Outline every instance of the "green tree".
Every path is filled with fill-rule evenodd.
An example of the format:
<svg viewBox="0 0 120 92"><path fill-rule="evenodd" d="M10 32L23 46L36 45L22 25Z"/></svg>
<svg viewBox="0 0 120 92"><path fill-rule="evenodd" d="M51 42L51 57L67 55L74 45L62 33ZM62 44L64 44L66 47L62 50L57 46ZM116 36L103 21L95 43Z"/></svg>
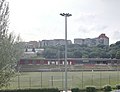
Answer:
<svg viewBox="0 0 120 92"><path fill-rule="evenodd" d="M116 59L120 59L120 51L117 51L116 55Z"/></svg>
<svg viewBox="0 0 120 92"><path fill-rule="evenodd" d="M67 56L68 58L72 58L73 56L73 52L67 52Z"/></svg>
<svg viewBox="0 0 120 92"><path fill-rule="evenodd" d="M75 50L73 53L73 57L76 58L82 58L82 54L79 50Z"/></svg>
<svg viewBox="0 0 120 92"><path fill-rule="evenodd" d="M96 52L93 52L89 53L89 58L97 58L99 54Z"/></svg>
<svg viewBox="0 0 120 92"><path fill-rule="evenodd" d="M46 48L43 54L44 57L47 58L57 58L57 50L55 49L50 48Z"/></svg>
<svg viewBox="0 0 120 92"><path fill-rule="evenodd" d="M88 52L86 51L82 51L82 58L88 58L89 56Z"/></svg>
<svg viewBox="0 0 120 92"><path fill-rule="evenodd" d="M16 64L20 57L22 53L21 49L19 47L20 45L19 40L20 42L20 38L19 35L16 39L15 35L14 37L12 33L8 34L7 31L8 33L9 13L9 3L4 0L0 0L0 88L8 85L11 77L15 74L15 68Z"/></svg>
<svg viewBox="0 0 120 92"><path fill-rule="evenodd" d="M100 56L100 58L110 58L110 54L105 51L101 51Z"/></svg>

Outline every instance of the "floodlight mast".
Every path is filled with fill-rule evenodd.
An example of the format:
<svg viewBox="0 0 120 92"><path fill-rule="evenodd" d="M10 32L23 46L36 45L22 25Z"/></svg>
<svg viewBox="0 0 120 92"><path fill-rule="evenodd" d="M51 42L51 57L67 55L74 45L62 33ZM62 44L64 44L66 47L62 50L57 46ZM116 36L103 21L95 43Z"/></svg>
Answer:
<svg viewBox="0 0 120 92"><path fill-rule="evenodd" d="M64 87L65 91L66 92L67 92L67 17L73 16L71 15L73 14L65 13L60 13L60 15L65 17L65 84L64 82L65 89Z"/></svg>

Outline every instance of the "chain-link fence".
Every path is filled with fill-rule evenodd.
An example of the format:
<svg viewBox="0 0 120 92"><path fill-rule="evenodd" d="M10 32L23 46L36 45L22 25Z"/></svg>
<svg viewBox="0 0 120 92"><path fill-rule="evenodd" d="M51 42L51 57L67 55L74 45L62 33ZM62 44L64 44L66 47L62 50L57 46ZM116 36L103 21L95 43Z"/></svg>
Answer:
<svg viewBox="0 0 120 92"><path fill-rule="evenodd" d="M23 73L20 73L19 75L12 79L11 80L10 84L8 88L12 89L16 89L33 88L55 88L64 89L64 81L65 77L64 76L64 72L27 72ZM82 89L86 87L87 86L92 85L98 87L96 88L101 88L105 85L108 84L112 86L116 86L114 85L119 84L120 78L119 78L120 76L119 71L101 71L97 72L92 71L86 72L80 71L82 72L68 72L67 75L67 83L68 89L70 89L75 87L75 88L77 87Z"/></svg>

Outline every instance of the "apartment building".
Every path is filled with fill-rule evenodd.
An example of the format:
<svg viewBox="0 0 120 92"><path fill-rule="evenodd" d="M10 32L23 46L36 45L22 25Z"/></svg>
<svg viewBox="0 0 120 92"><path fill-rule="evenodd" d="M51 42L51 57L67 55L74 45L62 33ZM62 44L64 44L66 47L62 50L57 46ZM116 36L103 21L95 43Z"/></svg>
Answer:
<svg viewBox="0 0 120 92"><path fill-rule="evenodd" d="M54 46L61 45L65 45L65 40L63 39L55 39L51 40L42 40L40 43L41 47L48 46ZM71 40L67 40L68 45L73 43L72 42Z"/></svg>
<svg viewBox="0 0 120 92"><path fill-rule="evenodd" d="M22 42L24 43L24 47L27 48L31 49L34 48L39 48L40 46L39 42L35 41L30 41L28 42Z"/></svg>
<svg viewBox="0 0 120 92"><path fill-rule="evenodd" d="M76 38L74 39L74 43L73 44L85 45L90 46L96 46L100 44L105 45L109 45L109 38L104 34L100 34L98 37L94 38L88 38L84 39L80 38ZM22 42L25 46L25 48L30 48L28 49L34 48L38 48L46 46L54 46L61 45L65 45L65 39L55 39L51 40L44 40L37 42L39 41L32 41L26 42ZM67 40L68 45L72 44L72 41L71 40Z"/></svg>
<svg viewBox="0 0 120 92"><path fill-rule="evenodd" d="M100 44L105 45L109 45L109 39L105 34L101 34L96 38L88 38L84 39L78 38L74 39L74 44L77 44L91 46L95 46Z"/></svg>
<svg viewBox="0 0 120 92"><path fill-rule="evenodd" d="M105 45L109 45L109 39L105 34L101 34L96 40L96 45L101 44Z"/></svg>

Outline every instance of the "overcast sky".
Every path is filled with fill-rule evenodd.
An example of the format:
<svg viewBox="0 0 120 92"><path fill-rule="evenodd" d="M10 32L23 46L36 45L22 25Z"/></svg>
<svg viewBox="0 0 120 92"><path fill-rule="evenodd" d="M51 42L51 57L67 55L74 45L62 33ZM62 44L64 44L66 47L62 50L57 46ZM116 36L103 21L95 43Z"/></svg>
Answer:
<svg viewBox="0 0 120 92"><path fill-rule="evenodd" d="M58 14L63 13L70 13L73 15L72 16L68 18L68 39L72 40L73 42L74 38L93 38L98 37L101 33L105 33L110 39L110 44L120 40L120 0L8 0L10 3L10 30L15 32L13 33L18 34L20 34L23 41L32 41L36 40L37 41L45 39L63 39L65 38L64 25L64 17L63 17Z"/></svg>

